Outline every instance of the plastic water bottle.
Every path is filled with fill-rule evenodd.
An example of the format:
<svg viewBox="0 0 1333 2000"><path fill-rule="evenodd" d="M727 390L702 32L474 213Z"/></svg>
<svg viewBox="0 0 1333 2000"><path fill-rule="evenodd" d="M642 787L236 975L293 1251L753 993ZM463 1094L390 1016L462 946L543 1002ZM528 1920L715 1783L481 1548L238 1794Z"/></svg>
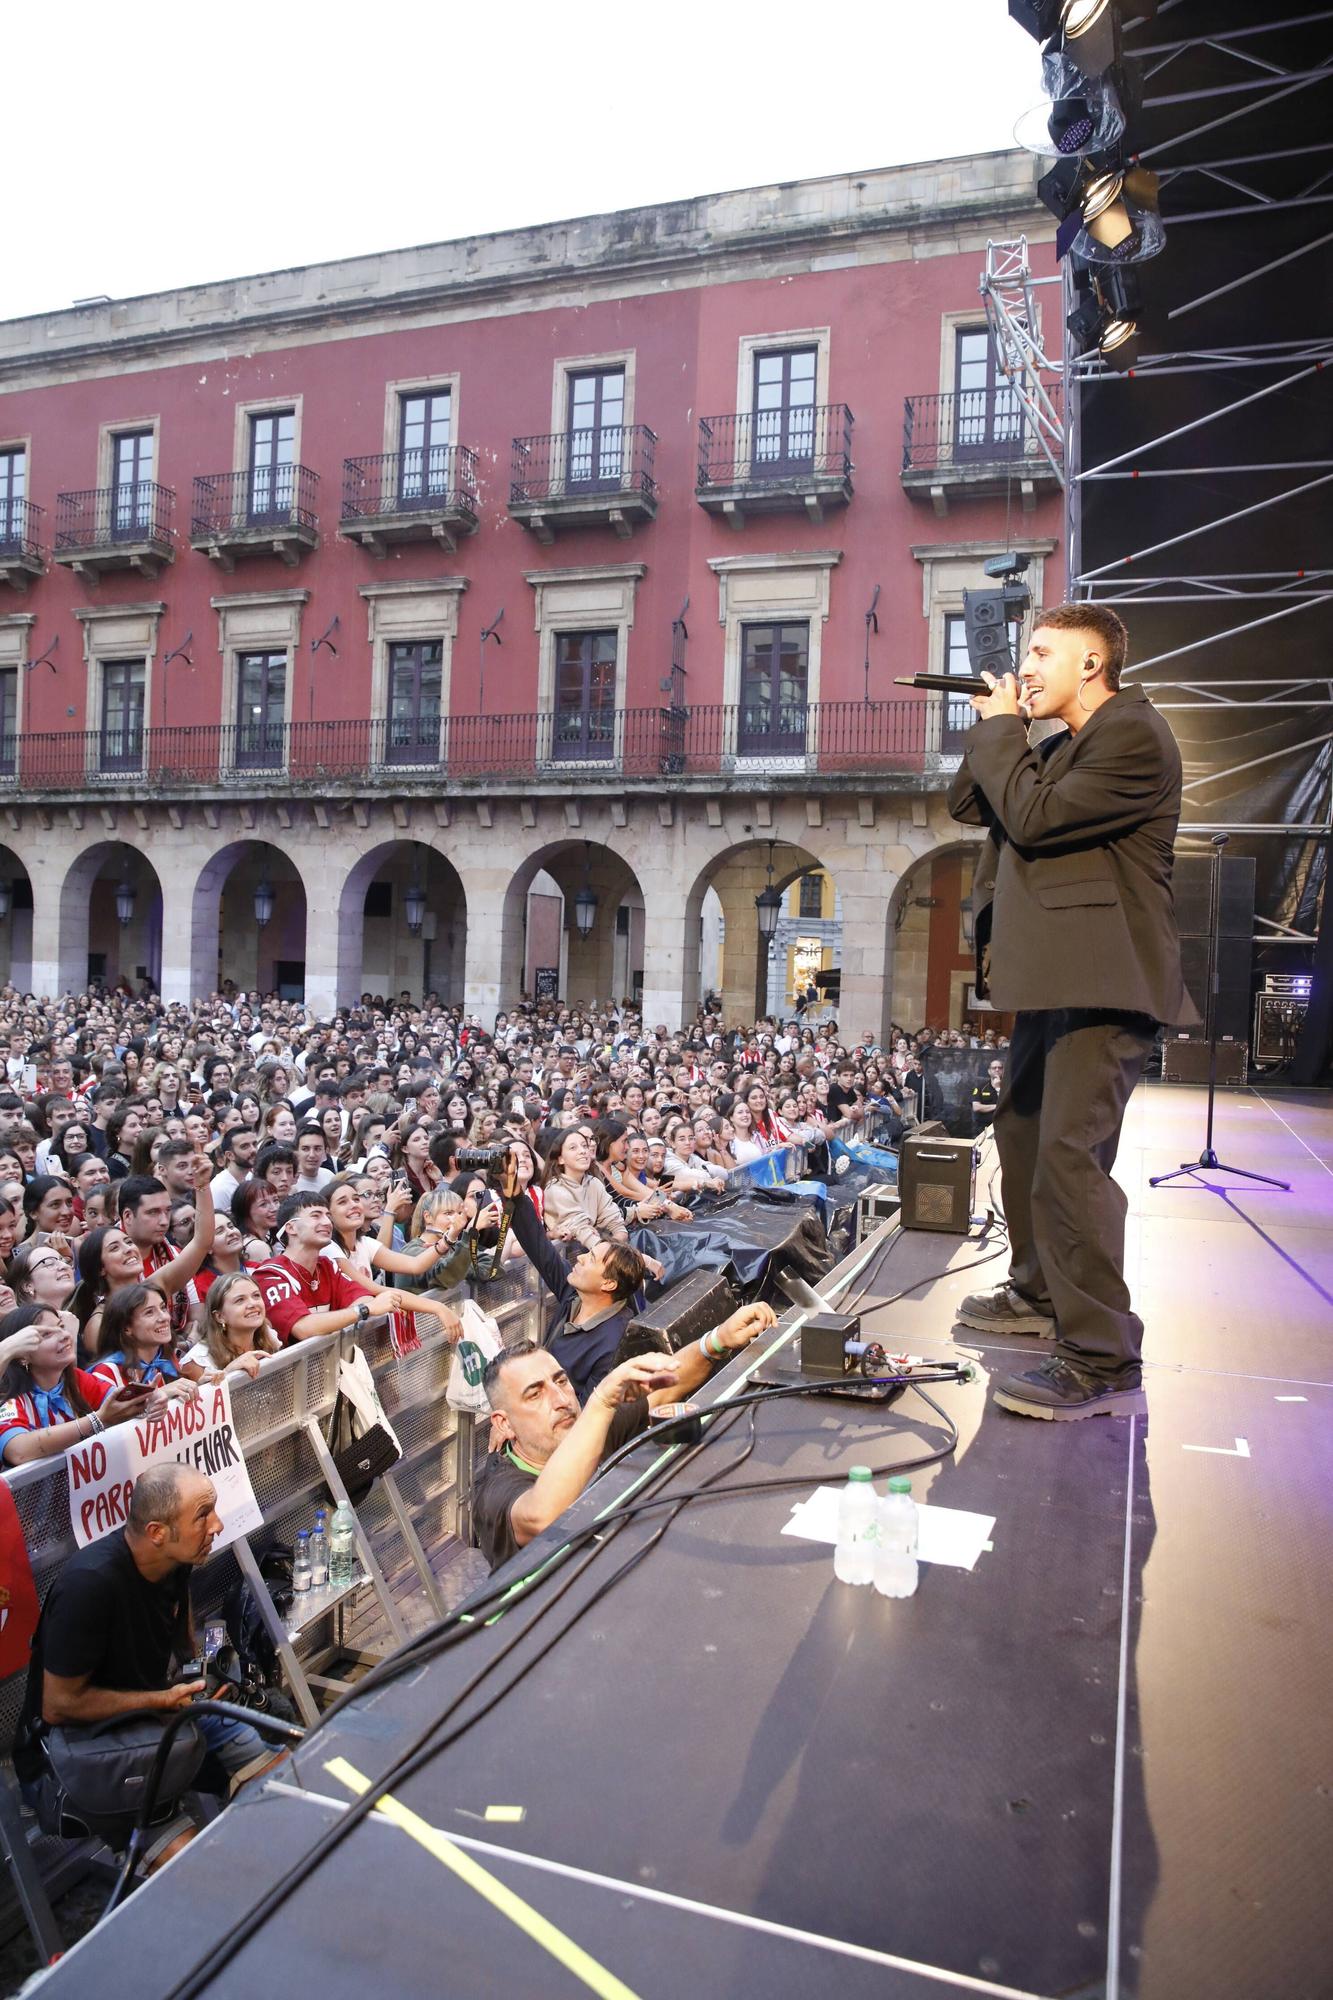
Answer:
<svg viewBox="0 0 1333 2000"><path fill-rule="evenodd" d="M345 1587L354 1581L357 1573L357 1553L355 1529L355 1516L349 1503L340 1503L333 1514L330 1535L330 1583L336 1587Z"/></svg>
<svg viewBox="0 0 1333 2000"><path fill-rule="evenodd" d="M309 1531L304 1529L297 1532L292 1574L293 1590L296 1595L309 1594L312 1584L312 1569Z"/></svg>
<svg viewBox="0 0 1333 2000"><path fill-rule="evenodd" d="M317 1590L325 1588L329 1582L329 1551L326 1527L327 1515L324 1507L316 1511L314 1526L310 1541L311 1579L312 1588Z"/></svg>
<svg viewBox="0 0 1333 2000"><path fill-rule="evenodd" d="M874 1555L873 1579L876 1590L888 1598L910 1597L917 1590L919 1571L917 1554L918 1534L917 1506L911 1496L910 1480L903 1475L890 1480L887 1493L879 1502L878 1537Z"/></svg>
<svg viewBox="0 0 1333 2000"><path fill-rule="evenodd" d="M878 1503L869 1467L853 1466L849 1472L848 1482L840 1497L834 1563L836 1577L843 1582L858 1585L869 1584L873 1579Z"/></svg>

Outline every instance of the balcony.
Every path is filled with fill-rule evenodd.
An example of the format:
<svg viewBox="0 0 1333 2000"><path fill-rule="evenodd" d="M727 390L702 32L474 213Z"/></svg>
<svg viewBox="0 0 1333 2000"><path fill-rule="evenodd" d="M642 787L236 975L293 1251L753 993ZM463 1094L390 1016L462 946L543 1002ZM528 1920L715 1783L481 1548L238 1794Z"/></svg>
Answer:
<svg viewBox="0 0 1333 2000"><path fill-rule="evenodd" d="M1007 389L996 392L973 391L908 398L905 403L902 483L908 494L931 501L938 516L946 515L952 500L1002 496L1011 490L1020 498L1024 512L1032 512L1039 493L1059 490L1063 446L1059 437L1048 438L1055 464L1049 459L1030 416ZM1060 411L1059 388L1048 388L1056 422Z"/></svg>
<svg viewBox="0 0 1333 2000"><path fill-rule="evenodd" d="M845 404L725 415L701 419L696 497L701 506L726 518L738 530L751 515L779 512L804 512L812 522L821 522L827 510L848 505L853 493L851 443L853 415Z"/></svg>
<svg viewBox="0 0 1333 2000"><path fill-rule="evenodd" d="M257 466L241 471L195 478L190 543L229 573L238 559L250 555L276 555L288 566L294 568L304 554L317 546L317 475L304 465Z"/></svg>
<svg viewBox="0 0 1333 2000"><path fill-rule="evenodd" d="M562 792L573 783L642 787L660 795L664 778L686 789L712 789L719 781L792 778L801 782L893 779L914 790L956 750L958 721L935 700L904 700L754 707L723 705L437 717L429 712L412 721L361 720L32 733L0 743L0 798L110 797L149 780L157 796L248 790L327 797L330 789L391 794L419 788L436 797L441 787L548 786Z"/></svg>
<svg viewBox="0 0 1333 2000"><path fill-rule="evenodd" d="M0 500L0 582L20 592L25 591L31 579L44 573L45 562L39 542L39 524L44 510L24 500Z"/></svg>
<svg viewBox="0 0 1333 2000"><path fill-rule="evenodd" d="M475 532L478 525L476 453L462 446L439 446L345 460L340 535L360 543L381 559L390 545L415 542L433 542L452 555L459 537Z"/></svg>
<svg viewBox="0 0 1333 2000"><path fill-rule="evenodd" d="M132 570L151 578L175 558L175 534L172 524L176 493L150 480L140 480L106 488L57 494L56 534L51 559L90 583L110 571Z"/></svg>
<svg viewBox="0 0 1333 2000"><path fill-rule="evenodd" d="M643 425L575 431L514 440L509 513L545 544L551 543L556 532L583 527L612 527L621 538L629 538L636 524L653 520L657 507L657 488L654 476L655 434Z"/></svg>

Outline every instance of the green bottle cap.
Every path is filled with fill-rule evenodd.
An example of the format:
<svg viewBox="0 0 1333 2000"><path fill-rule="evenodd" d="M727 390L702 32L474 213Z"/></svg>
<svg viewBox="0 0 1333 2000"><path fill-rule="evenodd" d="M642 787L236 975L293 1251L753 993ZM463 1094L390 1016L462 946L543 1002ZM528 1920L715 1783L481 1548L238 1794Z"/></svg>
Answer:
<svg viewBox="0 0 1333 2000"><path fill-rule="evenodd" d="M888 1492L893 1493L903 1493L910 1494L911 1490L910 1478L906 1476L896 1476L888 1481Z"/></svg>
<svg viewBox="0 0 1333 2000"><path fill-rule="evenodd" d="M854 1466L849 1469L849 1481L870 1482L872 1478L872 1472L870 1468L863 1466Z"/></svg>

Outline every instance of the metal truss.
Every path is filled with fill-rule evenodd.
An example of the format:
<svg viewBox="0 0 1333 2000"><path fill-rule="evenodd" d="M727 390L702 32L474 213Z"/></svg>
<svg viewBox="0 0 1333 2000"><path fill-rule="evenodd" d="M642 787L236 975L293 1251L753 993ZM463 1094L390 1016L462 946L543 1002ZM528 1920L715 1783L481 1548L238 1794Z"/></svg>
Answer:
<svg viewBox="0 0 1333 2000"><path fill-rule="evenodd" d="M1063 460L1064 421L1050 392L1051 380L1063 375L1063 360L1050 360L1044 349L1037 288L1061 284L1059 277L1037 278L1032 274L1026 235L1010 241L988 241L986 267L979 285L997 364L1026 413L1030 429L1062 489L1066 483Z"/></svg>
<svg viewBox="0 0 1333 2000"><path fill-rule="evenodd" d="M989 243L980 288L997 361L1065 492L1069 595L1112 606L1221 606L1219 628L1135 663L1126 672L1147 679L1159 708L1240 716L1310 710L1326 718L1333 707L1333 681L1316 675L1224 680L1166 678L1164 667L1333 600L1333 566L1300 570L1187 570L1177 561L1168 573L1142 574L1141 566L1257 514L1310 497L1333 484L1333 456L1167 466L1153 462L1153 453L1325 372L1333 379L1333 332L1237 345L1201 345L1139 356L1128 373L1109 368L1098 355L1049 354L1043 340L1037 287L1063 285L1061 320L1074 304L1069 268L1058 279L1033 277L1026 238ZM1164 38L1126 48L1126 58L1140 67L1145 112L1198 104L1200 121L1138 152L1160 177L1167 228L1308 209L1315 219L1333 200L1333 138L1300 147L1234 150L1224 141L1207 158L1186 157L1194 142L1256 114L1269 113L1283 101L1333 80L1333 52L1303 66L1276 58L1266 36L1333 23L1333 7L1295 11L1239 28L1169 39L1169 18L1178 0L1161 0L1155 23ZM1280 490L1090 568L1082 562L1082 495L1099 481L1212 480L1285 474ZM1191 421L1168 428L1095 465L1082 465L1082 395L1089 383L1128 383L1138 377L1235 375L1242 370L1258 378L1258 386L1237 397L1228 382L1225 400ZM1190 315L1333 243L1333 231L1316 231L1308 241L1263 260L1171 309L1167 322L1179 327ZM1191 778L1185 796L1198 809L1212 786L1285 758L1302 757L1333 740L1329 731ZM1324 820L1301 825L1199 821L1182 823L1182 834L1218 832L1318 839L1333 837L1333 794ZM1172 90L1178 66L1204 48L1231 64L1210 84ZM1311 942L1291 927L1272 924L1273 942ZM1063 425L1052 391L1063 382ZM1293 160L1309 161L1309 173L1292 175ZM1134 516L1126 510L1127 540Z"/></svg>

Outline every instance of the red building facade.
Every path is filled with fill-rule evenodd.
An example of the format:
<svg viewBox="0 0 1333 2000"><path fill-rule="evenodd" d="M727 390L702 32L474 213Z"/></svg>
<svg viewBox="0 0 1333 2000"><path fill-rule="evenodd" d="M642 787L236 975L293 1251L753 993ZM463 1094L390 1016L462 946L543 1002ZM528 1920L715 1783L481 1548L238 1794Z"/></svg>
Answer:
<svg viewBox="0 0 1333 2000"><path fill-rule="evenodd" d="M941 812L965 710L897 688L893 677L961 660L961 595L1000 546L1028 549L1039 593L1058 594L1058 493L990 359L976 287L988 237L1048 236L1026 158L1007 153L740 193L81 309L0 326L0 742L11 977L46 993L145 969L171 998L236 983L303 991L317 1009L370 989L433 989L484 1010L515 999L531 967L521 938L532 881L563 893L568 917L559 980L571 999L612 998L612 981L641 983L650 1013L688 1012L697 991L699 902L711 887L724 907L728 1008L752 1012L758 971L752 881L826 866L841 893L844 975L858 1030L927 1008L908 878L964 839ZM598 899L586 937L572 918L578 889ZM258 890L273 907L255 936Z"/></svg>

